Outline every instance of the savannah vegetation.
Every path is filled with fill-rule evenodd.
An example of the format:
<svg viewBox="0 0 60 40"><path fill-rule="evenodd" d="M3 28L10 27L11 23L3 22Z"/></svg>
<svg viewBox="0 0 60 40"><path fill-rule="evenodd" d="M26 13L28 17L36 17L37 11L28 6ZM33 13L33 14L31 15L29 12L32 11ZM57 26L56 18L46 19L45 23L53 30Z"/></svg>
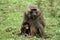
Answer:
<svg viewBox="0 0 60 40"><path fill-rule="evenodd" d="M24 35L18 36L17 33L20 32L21 24L22 24L23 16L24 13L23 12L26 7L30 4L35 4L40 8L42 13L44 17L45 23L46 25L44 30L49 37L50 38L45 39L48 40L60 40L60 0L0 0L0 40L42 40L42 38L38 38L34 36L35 37L29 38L25 37Z"/></svg>

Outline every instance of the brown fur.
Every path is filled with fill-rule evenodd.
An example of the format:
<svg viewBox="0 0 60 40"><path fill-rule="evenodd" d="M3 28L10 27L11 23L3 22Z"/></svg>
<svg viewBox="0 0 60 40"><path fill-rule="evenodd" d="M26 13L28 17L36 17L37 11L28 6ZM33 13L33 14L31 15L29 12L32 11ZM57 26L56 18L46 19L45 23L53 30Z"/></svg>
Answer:
<svg viewBox="0 0 60 40"><path fill-rule="evenodd" d="M44 20L43 16L38 7L34 5L31 5L27 7L24 12L24 18L23 23L28 22L30 25L31 35L36 35L37 34L42 37L44 36L44 26L45 28Z"/></svg>
<svg viewBox="0 0 60 40"><path fill-rule="evenodd" d="M30 25L26 22L24 23L23 24L21 28L21 34L24 34L26 36L30 35Z"/></svg>
<svg viewBox="0 0 60 40"><path fill-rule="evenodd" d="M36 28L34 27L30 27L31 32L31 36L35 36L37 32Z"/></svg>

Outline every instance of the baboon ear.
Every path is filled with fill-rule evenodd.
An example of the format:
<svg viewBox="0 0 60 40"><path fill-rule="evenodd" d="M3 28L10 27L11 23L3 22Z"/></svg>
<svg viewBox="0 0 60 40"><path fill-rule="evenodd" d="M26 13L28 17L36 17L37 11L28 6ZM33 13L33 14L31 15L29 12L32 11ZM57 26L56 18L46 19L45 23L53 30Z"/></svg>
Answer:
<svg viewBox="0 0 60 40"><path fill-rule="evenodd" d="M38 15L40 16L41 12L40 9L37 8Z"/></svg>
<svg viewBox="0 0 60 40"><path fill-rule="evenodd" d="M27 15L31 10L28 8L27 7L24 11L25 14Z"/></svg>
<svg viewBox="0 0 60 40"><path fill-rule="evenodd" d="M40 13L40 9L38 8L36 8L38 13L39 11Z"/></svg>

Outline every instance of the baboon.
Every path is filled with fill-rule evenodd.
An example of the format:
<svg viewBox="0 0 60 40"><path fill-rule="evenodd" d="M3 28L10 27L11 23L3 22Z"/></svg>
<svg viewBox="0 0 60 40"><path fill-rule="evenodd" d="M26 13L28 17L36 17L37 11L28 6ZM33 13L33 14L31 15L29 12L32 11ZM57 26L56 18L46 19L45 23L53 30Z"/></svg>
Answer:
<svg viewBox="0 0 60 40"><path fill-rule="evenodd" d="M21 34L25 34L23 35L28 36L30 35L30 27L29 23L25 22L25 24L24 22L21 28Z"/></svg>
<svg viewBox="0 0 60 40"><path fill-rule="evenodd" d="M41 12L37 6L35 5L31 5L29 6L25 9L24 14L23 23L22 24L26 22L27 22L31 25L30 26L31 35L36 35L36 34L40 36L40 37L44 37L45 33L44 34L44 29L45 25L43 16ZM22 30L22 32L23 32L23 31Z"/></svg>

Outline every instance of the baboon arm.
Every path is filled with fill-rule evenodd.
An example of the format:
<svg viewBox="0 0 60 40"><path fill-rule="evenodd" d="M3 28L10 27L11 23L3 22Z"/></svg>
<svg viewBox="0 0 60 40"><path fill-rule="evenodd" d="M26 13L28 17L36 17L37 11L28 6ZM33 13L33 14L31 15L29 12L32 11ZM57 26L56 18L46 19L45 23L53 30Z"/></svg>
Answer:
<svg viewBox="0 0 60 40"><path fill-rule="evenodd" d="M38 25L37 28L39 32L39 34L42 38L44 35L44 30L42 24L40 24L39 22L35 25Z"/></svg>
<svg viewBox="0 0 60 40"><path fill-rule="evenodd" d="M23 34L24 33L23 26L23 25L27 20L24 14L23 21L21 27L21 33L19 34Z"/></svg>
<svg viewBox="0 0 60 40"><path fill-rule="evenodd" d="M40 23L41 23L44 28L45 26L45 24L44 19L42 15L43 14L40 14L40 18L38 19L40 19Z"/></svg>
<svg viewBox="0 0 60 40"><path fill-rule="evenodd" d="M23 23L27 22L27 18L24 14Z"/></svg>

